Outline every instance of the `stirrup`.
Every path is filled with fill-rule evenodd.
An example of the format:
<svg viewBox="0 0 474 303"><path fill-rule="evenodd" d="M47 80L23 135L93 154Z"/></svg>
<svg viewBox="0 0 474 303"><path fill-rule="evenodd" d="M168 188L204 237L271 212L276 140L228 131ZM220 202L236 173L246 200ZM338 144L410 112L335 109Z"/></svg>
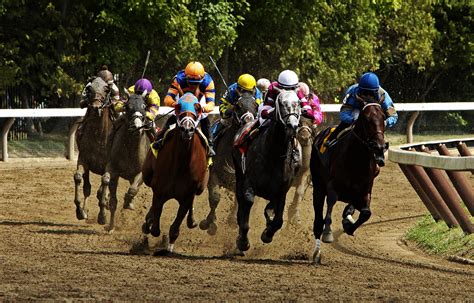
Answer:
<svg viewBox="0 0 474 303"><path fill-rule="evenodd" d="M207 156L208 154L208 157L212 157L216 156L216 154L214 150L210 145L209 147L208 152Z"/></svg>
<svg viewBox="0 0 474 303"><path fill-rule="evenodd" d="M163 146L163 138L161 138L159 139L153 143L153 148L157 150L161 150L161 149Z"/></svg>

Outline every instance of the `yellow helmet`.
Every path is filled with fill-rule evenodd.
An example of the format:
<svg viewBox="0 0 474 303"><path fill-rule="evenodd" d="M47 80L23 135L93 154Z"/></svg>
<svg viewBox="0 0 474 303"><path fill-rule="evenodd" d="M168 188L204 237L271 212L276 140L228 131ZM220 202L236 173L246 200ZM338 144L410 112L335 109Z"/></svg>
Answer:
<svg viewBox="0 0 474 303"><path fill-rule="evenodd" d="M242 74L238 79L237 83L239 87L243 89L248 91L252 91L256 86L256 81L255 79L252 75L248 74Z"/></svg>

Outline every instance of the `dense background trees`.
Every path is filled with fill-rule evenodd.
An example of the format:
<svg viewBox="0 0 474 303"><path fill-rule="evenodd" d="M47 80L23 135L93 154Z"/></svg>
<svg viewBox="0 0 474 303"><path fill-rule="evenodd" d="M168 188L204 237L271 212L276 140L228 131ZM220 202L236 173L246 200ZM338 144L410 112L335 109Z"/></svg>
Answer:
<svg viewBox="0 0 474 303"><path fill-rule="evenodd" d="M356 80L361 73L370 70L378 72L384 86L397 102L450 101L473 101L473 33L472 6L467 3L450 4L446 1L394 1L377 4L373 1L247 0L150 0L146 1L86 0L82 1L62 0L51 1L3 0L0 5L0 98L5 98L8 88L19 87L23 100L43 100L50 106L74 104L88 76L95 74L102 64L106 64L117 76L119 86L131 85L142 73L147 50L151 50L150 62L146 73L162 96L174 74L190 60L200 60L215 78L219 95L223 90L222 83L208 57L213 56L230 84L241 72L250 72L256 76L274 79L282 69L292 68L318 92L325 103L337 102L342 91ZM58 103L52 100L64 100Z"/></svg>

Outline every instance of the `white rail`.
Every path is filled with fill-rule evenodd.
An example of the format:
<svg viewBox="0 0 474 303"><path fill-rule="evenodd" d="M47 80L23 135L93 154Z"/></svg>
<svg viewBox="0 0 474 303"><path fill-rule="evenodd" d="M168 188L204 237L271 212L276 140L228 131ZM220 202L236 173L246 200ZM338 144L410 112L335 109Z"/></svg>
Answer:
<svg viewBox="0 0 474 303"><path fill-rule="evenodd" d="M16 118L27 117L38 118L43 117L82 117L86 114L86 109L74 108L45 108L41 109L0 109L0 118L7 118L3 126L2 133L2 147L3 155L2 160L7 162L8 156L8 133ZM474 110L474 102L450 102L446 103L396 103L395 106L398 112L411 111L416 113L420 111L453 111ZM67 158L74 159L74 140L77 124L76 122L69 132ZM339 112L341 104L322 104L321 108L323 112L332 113ZM407 128L407 135L409 143L412 136L412 129L415 119L411 119ZM172 109L169 107L160 107L159 112L160 116L167 113ZM218 114L218 108L216 108L209 114Z"/></svg>

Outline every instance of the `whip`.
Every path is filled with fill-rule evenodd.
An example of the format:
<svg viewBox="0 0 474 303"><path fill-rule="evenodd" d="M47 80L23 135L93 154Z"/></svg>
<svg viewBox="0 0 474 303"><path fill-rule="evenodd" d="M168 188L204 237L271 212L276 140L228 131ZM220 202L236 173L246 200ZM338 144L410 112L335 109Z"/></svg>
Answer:
<svg viewBox="0 0 474 303"><path fill-rule="evenodd" d="M146 71L149 60L150 55L150 51L149 49L147 55L144 68L141 78L143 78Z"/></svg>

